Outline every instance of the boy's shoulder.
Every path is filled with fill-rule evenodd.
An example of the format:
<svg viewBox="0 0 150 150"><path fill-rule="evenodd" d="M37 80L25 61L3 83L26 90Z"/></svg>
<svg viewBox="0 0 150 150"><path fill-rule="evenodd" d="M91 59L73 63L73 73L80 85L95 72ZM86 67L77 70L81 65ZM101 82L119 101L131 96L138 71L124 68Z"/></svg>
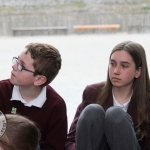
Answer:
<svg viewBox="0 0 150 150"><path fill-rule="evenodd" d="M3 79L5 80L0 80L0 83L10 83L10 80L8 79Z"/></svg>
<svg viewBox="0 0 150 150"><path fill-rule="evenodd" d="M66 104L63 98L49 85L47 85L46 88L46 97L47 97L46 101L43 106L44 109L47 109L47 107L50 111L50 108L53 109L55 108L55 110L59 110L59 112L66 113Z"/></svg>
<svg viewBox="0 0 150 150"><path fill-rule="evenodd" d="M12 90L13 85L11 83L9 79L4 79L6 80L0 80L0 88L4 89L4 88L8 87L6 88L11 88Z"/></svg>
<svg viewBox="0 0 150 150"><path fill-rule="evenodd" d="M46 95L48 99L53 99L57 100L64 101L62 97L57 93L59 92L55 92L57 91L49 85L47 85L46 88Z"/></svg>
<svg viewBox="0 0 150 150"><path fill-rule="evenodd" d="M52 86L48 85L47 84L46 89L48 94L52 94L60 96Z"/></svg>

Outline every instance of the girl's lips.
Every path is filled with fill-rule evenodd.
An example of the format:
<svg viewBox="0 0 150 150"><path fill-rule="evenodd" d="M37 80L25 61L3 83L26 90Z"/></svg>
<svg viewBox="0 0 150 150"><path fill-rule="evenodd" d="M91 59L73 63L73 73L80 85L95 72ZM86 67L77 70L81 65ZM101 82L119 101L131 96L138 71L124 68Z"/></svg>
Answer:
<svg viewBox="0 0 150 150"><path fill-rule="evenodd" d="M121 79L114 77L111 79L114 81L119 81Z"/></svg>

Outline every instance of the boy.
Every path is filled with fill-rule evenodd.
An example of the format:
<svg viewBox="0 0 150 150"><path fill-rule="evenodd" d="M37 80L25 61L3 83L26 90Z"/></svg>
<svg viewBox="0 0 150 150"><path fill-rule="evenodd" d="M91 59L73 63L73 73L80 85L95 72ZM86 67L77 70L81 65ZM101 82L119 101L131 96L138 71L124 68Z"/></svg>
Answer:
<svg viewBox="0 0 150 150"><path fill-rule="evenodd" d="M66 109L66 105L64 101L54 89L47 84L51 83L58 73L61 67L61 57L58 50L50 45L46 44L38 43L31 43L26 46L24 51L17 57L13 57L13 63L11 75L10 79L0 81L0 110L4 113L13 113L13 114L17 113L27 117L37 123L37 124L40 129L42 135L40 145L40 149L45 150L63 150L65 145L67 130L67 122Z"/></svg>

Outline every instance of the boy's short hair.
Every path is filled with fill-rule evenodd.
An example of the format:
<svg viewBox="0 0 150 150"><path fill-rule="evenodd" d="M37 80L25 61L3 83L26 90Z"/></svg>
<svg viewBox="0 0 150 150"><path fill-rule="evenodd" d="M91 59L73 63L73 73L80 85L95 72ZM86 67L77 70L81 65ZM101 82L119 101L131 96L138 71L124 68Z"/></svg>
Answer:
<svg viewBox="0 0 150 150"><path fill-rule="evenodd" d="M40 142L41 136L40 130L39 130L38 126L34 122L27 118L18 114L6 114L7 125L6 130L4 134L0 139L0 148L4 149L5 150L36 150Z"/></svg>
<svg viewBox="0 0 150 150"><path fill-rule="evenodd" d="M38 43L31 43L25 46L26 50L27 48L26 53L30 52L31 56L34 60L33 66L35 70L35 74L33 75L44 75L47 79L47 80L42 86L42 87L47 85L52 82L52 81L56 76L61 68L61 62L62 62L60 53L59 52L56 48L48 44Z"/></svg>

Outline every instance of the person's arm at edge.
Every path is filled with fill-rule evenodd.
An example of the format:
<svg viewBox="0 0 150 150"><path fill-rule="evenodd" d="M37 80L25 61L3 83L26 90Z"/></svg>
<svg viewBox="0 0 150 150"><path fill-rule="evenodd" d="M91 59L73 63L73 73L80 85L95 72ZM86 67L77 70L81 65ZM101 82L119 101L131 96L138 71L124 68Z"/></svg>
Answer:
<svg viewBox="0 0 150 150"><path fill-rule="evenodd" d="M61 101L61 104L60 102L58 106L57 103L54 107L53 114L50 116L54 119L49 120L48 129L46 130L45 137L45 142L44 142L42 147L40 148L43 150L47 150L51 149L58 150L64 150L67 134L67 121L66 106L64 101Z"/></svg>
<svg viewBox="0 0 150 150"><path fill-rule="evenodd" d="M68 135L67 134L67 139L66 143L65 150L76 150L75 142L75 138L76 128L77 122L81 112L82 111L83 103L81 103L78 107L73 121L70 128Z"/></svg>
<svg viewBox="0 0 150 150"><path fill-rule="evenodd" d="M149 114L149 118L147 130L147 137L145 137L144 150L150 150L150 112ZM147 100L150 101L150 92L148 92L147 95ZM150 108L150 103L147 104L148 108L149 110Z"/></svg>
<svg viewBox="0 0 150 150"><path fill-rule="evenodd" d="M65 150L76 150L75 138L76 128L76 124L77 126L78 119L82 111L85 107L85 103L84 102L86 98L85 99L86 95L86 89L88 88L86 88L83 93L83 98L82 102L78 107L76 111L76 113L74 119L72 123L68 134L67 137L65 148Z"/></svg>

